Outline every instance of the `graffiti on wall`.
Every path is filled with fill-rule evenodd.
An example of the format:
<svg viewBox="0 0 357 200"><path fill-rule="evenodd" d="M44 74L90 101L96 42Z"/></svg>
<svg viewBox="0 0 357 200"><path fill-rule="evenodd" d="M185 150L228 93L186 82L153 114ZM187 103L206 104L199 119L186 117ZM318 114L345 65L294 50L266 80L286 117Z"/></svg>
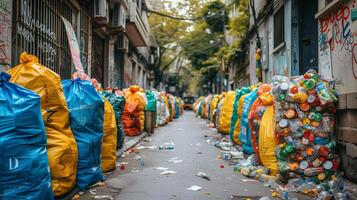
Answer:
<svg viewBox="0 0 357 200"><path fill-rule="evenodd" d="M10 46L11 48L11 40L12 20L11 15L12 5L12 1L10 0L0 0L0 72L5 71L10 68L11 56L11 51Z"/></svg>
<svg viewBox="0 0 357 200"><path fill-rule="evenodd" d="M355 57L357 53L357 38L354 37L357 36L357 32L354 32L352 24L351 15L352 10L355 9L356 4L355 0L351 1L351 3L342 5L327 17L320 20L320 34L319 39L320 57L320 67L323 73L332 78L332 69L331 65L336 62L337 63L346 65L347 64L351 65L351 68L354 79L357 79L357 57ZM348 61L346 60L350 60L349 63L342 63Z"/></svg>
<svg viewBox="0 0 357 200"><path fill-rule="evenodd" d="M46 24L46 20L50 19L45 19L43 24L39 19L36 19L32 14L32 8L29 1L23 0L21 3L21 21L24 25L17 23L17 34L21 36L27 44L29 46L33 45L36 41L38 50L43 53L49 68L54 69L54 64L56 57L57 52L54 46L53 42L57 40L55 32L51 30L50 26ZM40 39L42 40L35 41L35 32L39 33L47 39Z"/></svg>

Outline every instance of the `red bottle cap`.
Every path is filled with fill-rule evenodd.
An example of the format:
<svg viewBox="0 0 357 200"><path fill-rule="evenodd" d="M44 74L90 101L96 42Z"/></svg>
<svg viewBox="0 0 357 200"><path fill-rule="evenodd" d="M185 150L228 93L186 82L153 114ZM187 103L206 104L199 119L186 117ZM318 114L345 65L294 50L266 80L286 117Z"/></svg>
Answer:
<svg viewBox="0 0 357 200"><path fill-rule="evenodd" d="M309 103L305 102L303 104L302 102L299 106L301 110L305 112L309 110L310 108L310 107Z"/></svg>
<svg viewBox="0 0 357 200"><path fill-rule="evenodd" d="M319 149L319 155L323 156L327 156L329 153L329 149L327 147L323 146L322 145Z"/></svg>
<svg viewBox="0 0 357 200"><path fill-rule="evenodd" d="M298 93L298 87L294 86L290 89L291 93L295 94Z"/></svg>

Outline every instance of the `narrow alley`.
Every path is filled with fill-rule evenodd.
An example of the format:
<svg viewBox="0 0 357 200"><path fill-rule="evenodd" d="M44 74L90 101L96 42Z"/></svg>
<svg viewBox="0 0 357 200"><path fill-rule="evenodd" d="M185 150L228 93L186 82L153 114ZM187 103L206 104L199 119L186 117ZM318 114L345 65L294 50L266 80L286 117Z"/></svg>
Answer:
<svg viewBox="0 0 357 200"><path fill-rule="evenodd" d="M229 166L229 162L219 159L220 151L206 141L211 137L217 135L215 130L207 129L207 122L195 117L193 112L186 112L181 118L164 127L158 128L151 138L152 142L143 142L136 147L144 146L148 147L155 146L158 148L137 150L139 153L132 153L128 156L117 161L119 163L129 163L124 170L117 170L108 176L106 182L107 186L95 188L95 195L91 194L92 189L88 191L80 199L91 199L92 196L99 195L108 195L115 196L115 199L126 200L132 200L136 199L145 200L188 199L192 200L205 199L231 199L233 195L241 198L232 198L235 199L244 199L271 195L270 188L264 187L263 183L249 179L233 171L233 166ZM167 142L174 142L174 150L165 149L159 150L158 146ZM159 166L176 172L175 174L161 175L162 171L158 170ZM209 176L210 181L197 176L197 172L204 172ZM186 189L195 185L203 188L199 191L190 191ZM139 155L144 162L144 166L140 166ZM220 168L222 164L225 168Z"/></svg>

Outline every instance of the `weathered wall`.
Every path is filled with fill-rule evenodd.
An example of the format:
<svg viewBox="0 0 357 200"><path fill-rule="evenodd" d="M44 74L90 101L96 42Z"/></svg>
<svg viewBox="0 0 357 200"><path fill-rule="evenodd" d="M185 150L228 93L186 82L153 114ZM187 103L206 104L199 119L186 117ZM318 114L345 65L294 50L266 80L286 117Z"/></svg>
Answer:
<svg viewBox="0 0 357 200"><path fill-rule="evenodd" d="M319 19L319 72L326 78L332 78L336 81L335 87L340 94L357 93L357 21L351 21L352 10L357 9L355 0L350 0L330 13L323 19ZM320 2L319 6L319 10L321 10L323 5Z"/></svg>
<svg viewBox="0 0 357 200"><path fill-rule="evenodd" d="M12 10L12 0L0 0L0 72L5 71L10 68L11 62L11 45L12 25L12 14L11 16Z"/></svg>
<svg viewBox="0 0 357 200"><path fill-rule="evenodd" d="M274 16L272 15L268 16L258 27L259 35L261 39L262 60L263 78L263 82L270 82L273 75L280 75L291 76L291 1L285 1L284 8L284 36L285 46L278 51L273 53L274 47ZM255 51L256 43L255 39L251 38L249 54L250 65L250 80L251 84L257 83L256 72L256 66ZM263 8L264 4L259 7ZM252 22L252 18L250 21Z"/></svg>

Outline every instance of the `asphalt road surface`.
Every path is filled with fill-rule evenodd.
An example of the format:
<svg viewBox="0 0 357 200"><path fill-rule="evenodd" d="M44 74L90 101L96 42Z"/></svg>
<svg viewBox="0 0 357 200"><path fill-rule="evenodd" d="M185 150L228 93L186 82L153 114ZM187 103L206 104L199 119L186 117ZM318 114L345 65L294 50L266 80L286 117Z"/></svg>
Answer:
<svg viewBox="0 0 357 200"><path fill-rule="evenodd" d="M151 137L152 141L142 142L142 147L159 146L166 142L174 142L174 150L144 149L140 150L136 153L132 153L124 158L120 158L117 162L124 162L125 167L122 171L119 166L115 171L108 175L105 186L95 188L86 192L80 199L94 199L94 195L108 195L121 200L190 200L213 199L220 199L225 200L232 199L232 195L239 196L233 199L243 199L266 196L271 196L271 190L260 182L252 182L246 181L247 178L233 171L233 167L226 161L219 159L220 151L212 145L206 142L209 136L217 134L214 130L208 128L207 120L196 119L193 112L186 112L180 119L176 119L168 125L157 129ZM160 167L167 168L177 173L166 175L161 175L162 171L155 168ZM209 176L210 180L195 176L199 172L204 172ZM198 191L192 191L186 189L195 185L203 188ZM176 160L174 163L168 160Z"/></svg>

